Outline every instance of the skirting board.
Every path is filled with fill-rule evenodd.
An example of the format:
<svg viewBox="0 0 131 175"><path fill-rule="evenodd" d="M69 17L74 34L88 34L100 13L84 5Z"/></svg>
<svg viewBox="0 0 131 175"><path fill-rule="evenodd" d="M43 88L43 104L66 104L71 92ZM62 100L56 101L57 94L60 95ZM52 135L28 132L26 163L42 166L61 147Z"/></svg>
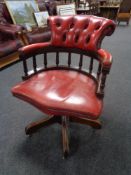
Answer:
<svg viewBox="0 0 131 175"><path fill-rule="evenodd" d="M14 52L16 53L13 53L8 56L1 58L0 59L0 70L2 70L6 68L19 61L19 59L18 52Z"/></svg>

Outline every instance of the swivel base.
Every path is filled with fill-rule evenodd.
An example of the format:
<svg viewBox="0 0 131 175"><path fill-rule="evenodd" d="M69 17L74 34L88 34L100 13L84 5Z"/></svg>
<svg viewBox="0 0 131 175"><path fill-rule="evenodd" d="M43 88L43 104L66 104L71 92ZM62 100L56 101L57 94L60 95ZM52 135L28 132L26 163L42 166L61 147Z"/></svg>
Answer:
<svg viewBox="0 0 131 175"><path fill-rule="evenodd" d="M91 126L93 128L97 129L101 129L102 126L100 121L98 120L90 120L85 118L71 117L73 116L68 117L64 116L59 116L53 115L55 116L51 116L40 120L36 122L33 122L26 126L25 130L26 134L26 135L30 135L30 136L34 133L38 131L40 128L45 127L46 127L55 123L57 123L61 124L62 128L62 137L63 153L63 158L66 158L68 156L69 152L69 145L68 128L68 124L69 122L73 122L77 123L84 124Z"/></svg>

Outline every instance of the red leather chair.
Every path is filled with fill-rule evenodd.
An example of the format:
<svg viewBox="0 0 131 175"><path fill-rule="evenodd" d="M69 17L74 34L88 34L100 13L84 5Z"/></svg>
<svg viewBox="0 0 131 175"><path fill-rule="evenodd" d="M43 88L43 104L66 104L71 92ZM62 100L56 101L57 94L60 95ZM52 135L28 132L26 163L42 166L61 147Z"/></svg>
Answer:
<svg viewBox="0 0 131 175"><path fill-rule="evenodd" d="M20 57L23 62L25 75L23 77L24 81L12 88L12 94L16 97L21 99L31 104L49 116L40 121L29 124L25 130L27 135L30 135L35 132L40 128L57 122L62 125L63 145L63 152L65 157L69 152L68 131L67 133L68 122L75 122L89 125L97 129L101 128L101 124L99 120L99 117L102 111L103 105L104 90L106 78L106 76L109 72L112 64L112 57L110 53L101 48L101 43L103 38L112 34L115 28L114 22L108 19L94 16L80 15L68 16L64 17L56 16L49 17L49 22L52 34L51 41L44 43L38 43L26 46L20 49ZM48 53L55 52L56 54L56 65L52 66L53 67L48 66ZM60 52L67 52L68 54L67 65L60 65ZM37 59L37 56L43 54L44 64L43 68L38 68L36 63ZM78 54L79 58L78 67L72 65L72 53ZM28 71L27 59L32 57L33 65L33 71ZM86 59L90 59L89 68L83 70L84 60ZM95 76L93 73L93 62L98 62L98 69Z"/></svg>
<svg viewBox="0 0 131 175"><path fill-rule="evenodd" d="M24 45L23 44L23 43L19 36L22 35L23 27L19 25L16 25L12 24L12 19L11 21L10 15L5 4L5 3L0 2L0 70L1 70L10 65L13 63L17 62L19 60L18 55L18 54L17 50Z"/></svg>

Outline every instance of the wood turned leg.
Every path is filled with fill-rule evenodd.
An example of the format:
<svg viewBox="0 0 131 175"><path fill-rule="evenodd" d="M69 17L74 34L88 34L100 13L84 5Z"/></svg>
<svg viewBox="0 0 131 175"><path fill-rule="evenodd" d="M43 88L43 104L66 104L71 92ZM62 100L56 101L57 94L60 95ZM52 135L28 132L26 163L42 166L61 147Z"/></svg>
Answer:
<svg viewBox="0 0 131 175"><path fill-rule="evenodd" d="M33 133L37 132L37 130L43 127L46 127L55 123L60 122L59 119L60 121L60 117L58 116L50 116L52 117L48 117L35 122L33 122L26 126L25 131L27 135L29 135Z"/></svg>
<svg viewBox="0 0 131 175"><path fill-rule="evenodd" d="M63 116L62 119L62 124L61 122L62 126L62 135L63 149L63 155L65 159L68 155L69 153L69 143L68 134L68 130L67 117Z"/></svg>
<svg viewBox="0 0 131 175"><path fill-rule="evenodd" d="M92 120L84 118L72 117L70 117L70 121L73 122L77 123L84 124L91 126L93 128L97 129L101 129L102 128L101 121L100 123L99 119L95 120Z"/></svg>

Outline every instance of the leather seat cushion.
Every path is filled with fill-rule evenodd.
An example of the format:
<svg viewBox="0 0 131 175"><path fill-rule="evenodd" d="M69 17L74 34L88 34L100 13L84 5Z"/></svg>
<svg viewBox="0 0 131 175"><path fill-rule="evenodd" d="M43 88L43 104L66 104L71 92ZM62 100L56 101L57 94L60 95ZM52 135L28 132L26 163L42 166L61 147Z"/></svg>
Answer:
<svg viewBox="0 0 131 175"><path fill-rule="evenodd" d="M91 119L97 119L99 116L101 112L103 104L102 100L97 97L95 93L96 88L96 84L95 80L81 73L71 70L49 70L37 74L27 80L24 81L12 88L12 91L13 95L21 99L30 103L45 113L53 115L60 115L85 117Z"/></svg>

